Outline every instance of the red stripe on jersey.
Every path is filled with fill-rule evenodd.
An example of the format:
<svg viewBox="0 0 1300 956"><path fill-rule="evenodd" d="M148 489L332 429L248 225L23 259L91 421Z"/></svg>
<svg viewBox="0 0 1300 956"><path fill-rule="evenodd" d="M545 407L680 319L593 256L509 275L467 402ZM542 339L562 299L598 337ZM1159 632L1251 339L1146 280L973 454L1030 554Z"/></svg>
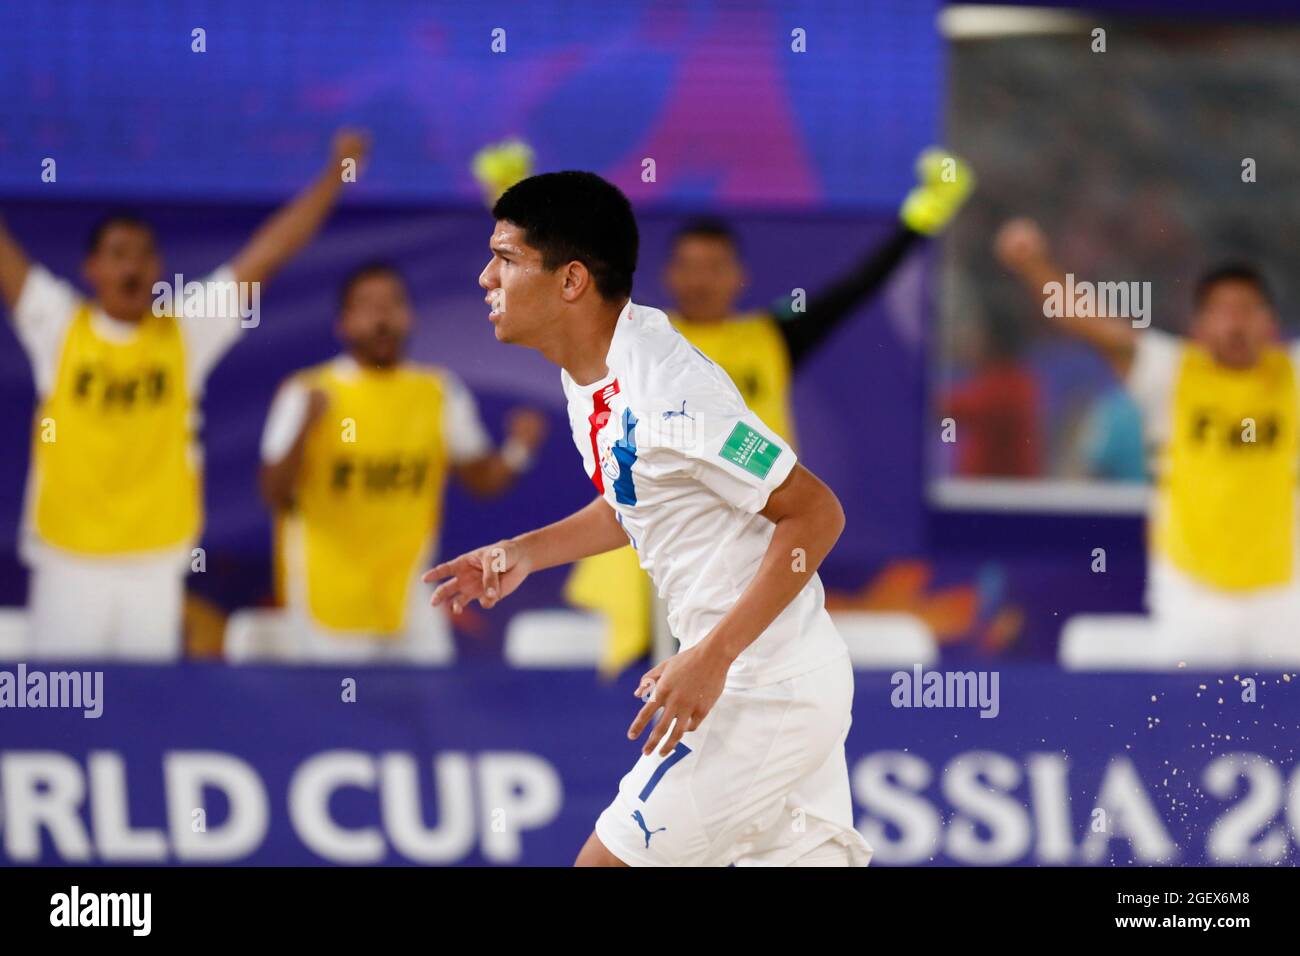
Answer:
<svg viewBox="0 0 1300 956"><path fill-rule="evenodd" d="M590 439L593 455L593 471L591 478L598 492L603 495L604 485L597 438L598 433L608 420L611 414L609 399L620 392L617 378L611 384L601 389L593 395L593 413L589 416L590 432Z"/></svg>

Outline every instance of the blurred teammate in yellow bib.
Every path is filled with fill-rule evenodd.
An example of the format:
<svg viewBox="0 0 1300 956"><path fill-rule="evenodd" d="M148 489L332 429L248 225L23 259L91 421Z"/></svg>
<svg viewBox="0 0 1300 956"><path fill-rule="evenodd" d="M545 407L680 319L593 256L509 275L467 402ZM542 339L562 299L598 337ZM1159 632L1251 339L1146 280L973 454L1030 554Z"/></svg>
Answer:
<svg viewBox="0 0 1300 956"><path fill-rule="evenodd" d="M1258 270L1240 262L1211 269L1198 280L1194 295L1195 312L1188 339L1135 324L1122 315L1061 315L1052 319L1057 327L1099 349L1125 383L1143 416L1144 436L1152 456L1156 487L1150 516L1147 603L1155 621L1162 654L1191 664L1300 663L1300 580L1297 576L1297 469L1300 464L1300 395L1296 380L1300 346L1281 342L1272 294ZM997 254L1038 298L1064 277L1036 223L1017 219L1005 225L997 238Z"/></svg>
<svg viewBox="0 0 1300 956"><path fill-rule="evenodd" d="M342 131L335 137L329 163L306 190L268 220L237 255L198 284L183 281L171 296L161 293L162 261L151 226L132 214L109 214L93 228L82 272L94 295L90 298L28 259L17 242L0 223L0 289L31 366L40 401L34 424L21 555L31 568L28 655L38 658L118 658L162 662L180 657L183 581L202 527L201 462L195 435L198 405L209 373L245 330L257 326L261 286L316 233L341 192L344 164L364 164L369 142L360 133Z"/></svg>
<svg viewBox="0 0 1300 956"><path fill-rule="evenodd" d="M510 418L506 443L494 451L471 394L449 370L407 362L404 351L414 318L405 283L395 267L380 262L358 268L344 283L337 329L346 353L324 364L298 372L281 387L268 414L262 445L261 490L277 515L276 570L301 659L320 661L447 663L455 653L444 617L427 608L428 588L418 582L418 572L428 564L442 523L443 494L452 475L477 496L503 493L529 465L547 427L540 412L517 409Z"/></svg>

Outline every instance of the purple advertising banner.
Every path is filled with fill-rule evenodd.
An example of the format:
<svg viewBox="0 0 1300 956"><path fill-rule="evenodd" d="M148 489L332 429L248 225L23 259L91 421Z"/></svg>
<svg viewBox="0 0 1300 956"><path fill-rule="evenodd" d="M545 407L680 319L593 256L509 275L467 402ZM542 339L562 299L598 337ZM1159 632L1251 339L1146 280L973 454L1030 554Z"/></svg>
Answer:
<svg viewBox="0 0 1300 956"><path fill-rule="evenodd" d="M218 666L90 670L7 664L0 669L0 860L9 864L221 864L568 865L637 753L624 734L635 712L634 678L603 686L587 671L524 672L485 666L436 671L233 668ZM1294 865L1300 832L1300 776L1294 750L1300 716L1300 680L1273 674L1070 675L1049 667L1022 665L994 671L859 673L847 752L857 826L876 849L873 865Z"/></svg>

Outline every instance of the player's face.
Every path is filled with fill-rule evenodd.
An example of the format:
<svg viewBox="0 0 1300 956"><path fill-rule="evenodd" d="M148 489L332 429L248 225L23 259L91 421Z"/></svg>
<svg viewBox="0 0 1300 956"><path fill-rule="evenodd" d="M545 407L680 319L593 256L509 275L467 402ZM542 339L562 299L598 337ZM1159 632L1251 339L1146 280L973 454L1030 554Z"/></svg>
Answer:
<svg viewBox="0 0 1300 956"><path fill-rule="evenodd" d="M675 242L665 273L665 283L683 318L694 321L720 320L731 315L745 282L745 273L732 243L725 238L687 235Z"/></svg>
<svg viewBox="0 0 1300 956"><path fill-rule="evenodd" d="M1228 280L1215 284L1206 295L1197 314L1194 329L1194 338L1210 351L1218 363L1235 368L1250 368L1258 361L1261 351L1277 339L1276 317L1268 302L1255 286L1249 282Z"/></svg>
<svg viewBox="0 0 1300 956"><path fill-rule="evenodd" d="M364 277L356 282L348 293L339 322L340 336L354 357L364 364L381 367L392 366L401 360L412 324L412 313L404 285L396 276L381 273Z"/></svg>
<svg viewBox="0 0 1300 956"><path fill-rule="evenodd" d="M492 257L481 273L478 284L487 291L485 299L491 310L489 315L498 341L537 348L559 317L559 310L563 303L564 269L545 270L540 251L527 244L524 230L510 222L498 220L490 241Z"/></svg>
<svg viewBox="0 0 1300 956"><path fill-rule="evenodd" d="M150 312L154 298L153 285L160 280L162 266L151 230L137 225L122 223L109 226L101 236L98 246L85 260L83 270L86 279L94 291L96 299L109 315L124 320L135 320Z"/></svg>

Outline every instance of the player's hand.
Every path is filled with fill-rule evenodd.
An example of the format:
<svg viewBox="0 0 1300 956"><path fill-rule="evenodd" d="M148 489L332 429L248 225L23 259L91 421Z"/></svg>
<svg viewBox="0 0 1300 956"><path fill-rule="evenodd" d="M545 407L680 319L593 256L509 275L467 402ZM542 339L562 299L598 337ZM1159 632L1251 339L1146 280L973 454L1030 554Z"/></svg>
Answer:
<svg viewBox="0 0 1300 956"><path fill-rule="evenodd" d="M477 600L483 609L489 609L516 590L532 569L524 549L512 540L503 540L491 545L468 552L436 566L423 574L422 581L426 583L442 582L434 591L430 604L435 607L449 603L453 613L458 614L471 602Z"/></svg>
<svg viewBox="0 0 1300 956"><path fill-rule="evenodd" d="M917 185L906 196L899 212L900 218L909 229L926 236L935 236L942 232L958 213L975 188L975 177L968 163L941 147L930 147L922 152L916 162Z"/></svg>
<svg viewBox="0 0 1300 956"><path fill-rule="evenodd" d="M651 695L629 728L628 735L631 740L639 737L659 710L663 713L643 746L643 754L648 755L658 746L661 757L670 754L684 734L699 727L722 693L730 662L709 647L706 642L679 653L646 672L638 685L637 696Z"/></svg>
<svg viewBox="0 0 1300 956"><path fill-rule="evenodd" d="M358 173L364 167L370 151L371 138L368 132L358 129L344 128L335 132L331 146L331 169L336 174L345 158L355 160Z"/></svg>
<svg viewBox="0 0 1300 956"><path fill-rule="evenodd" d="M1037 223L1030 218L1015 218L1004 223L997 233L994 242L994 252L1000 262L1013 272L1024 273L1035 265L1047 259L1049 255L1047 238Z"/></svg>
<svg viewBox="0 0 1300 956"><path fill-rule="evenodd" d="M523 179L532 175L534 163L534 153L530 146L521 140L511 139L505 141L484 146L474 156L471 165L471 172L482 188L485 201L490 208L505 191Z"/></svg>
<svg viewBox="0 0 1300 956"><path fill-rule="evenodd" d="M535 451L545 438L549 428L547 416L535 409L529 408L512 409L507 418L507 435L521 443L531 451Z"/></svg>

